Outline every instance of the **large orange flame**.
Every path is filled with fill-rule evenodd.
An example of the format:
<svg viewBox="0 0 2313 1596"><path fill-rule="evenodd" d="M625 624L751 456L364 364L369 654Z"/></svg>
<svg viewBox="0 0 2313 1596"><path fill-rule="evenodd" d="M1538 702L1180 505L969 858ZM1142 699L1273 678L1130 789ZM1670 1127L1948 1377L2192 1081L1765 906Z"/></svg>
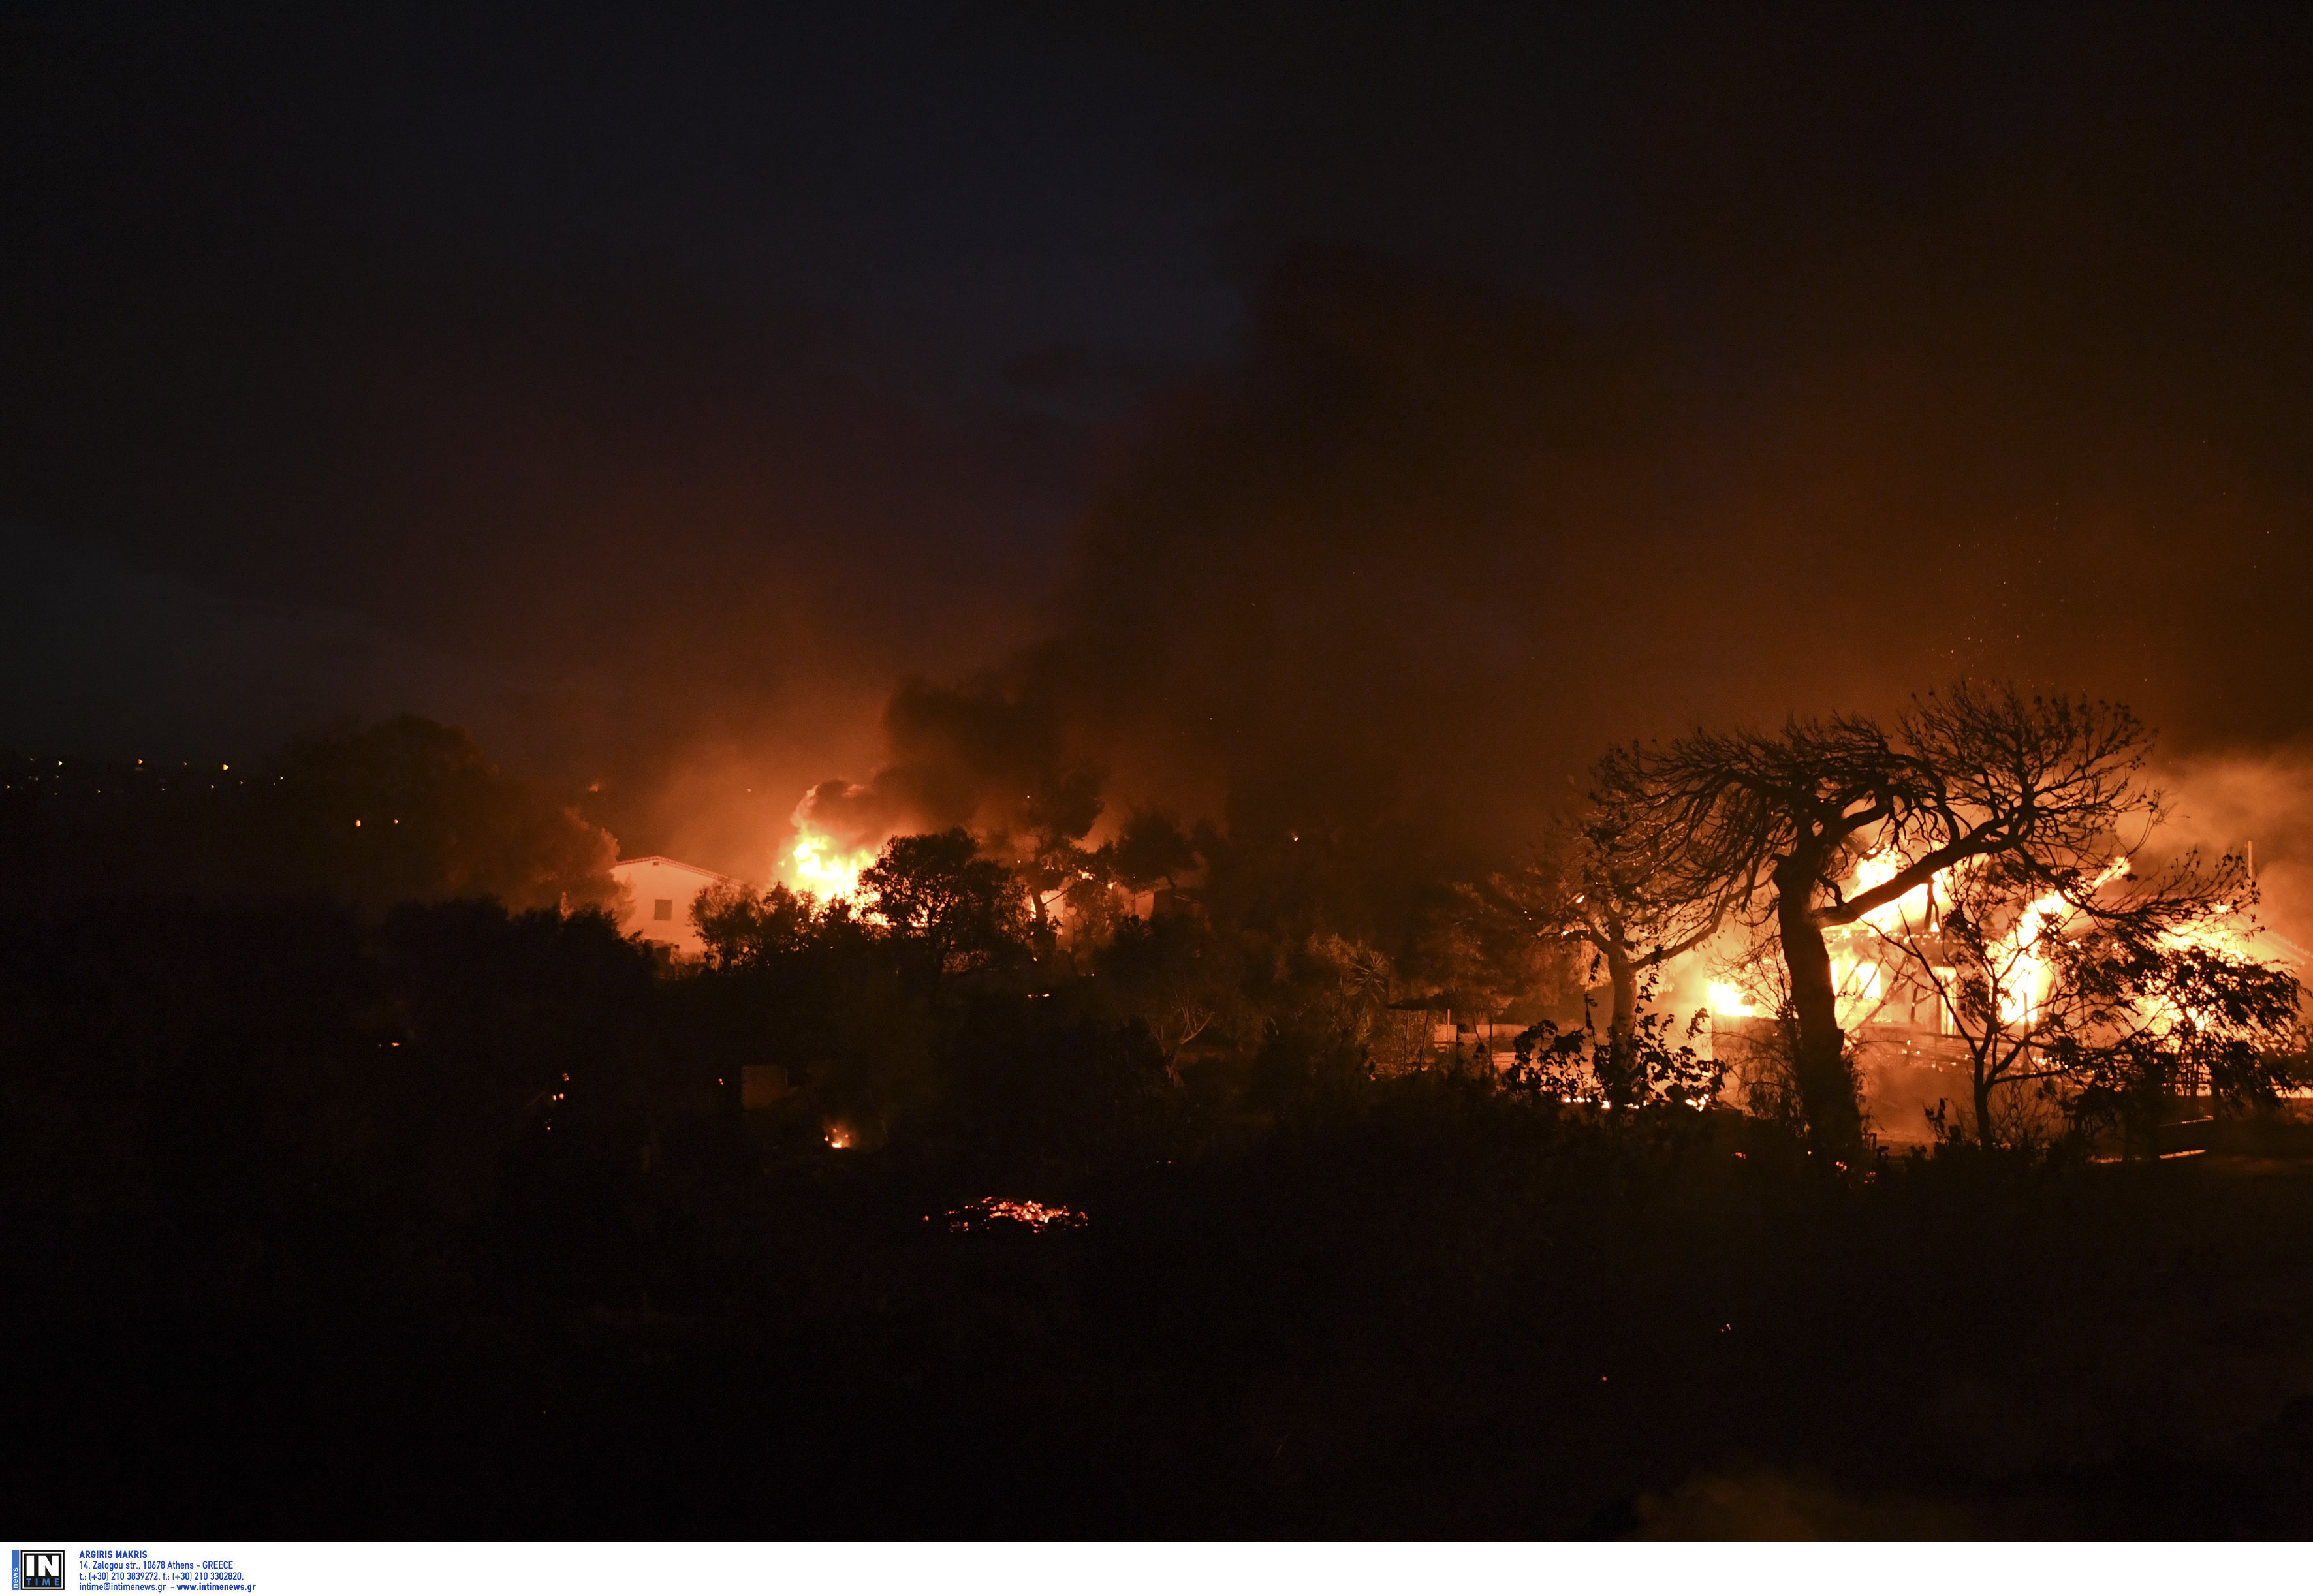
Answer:
<svg viewBox="0 0 2313 1596"><path fill-rule="evenodd" d="M879 856L881 843L845 849L831 835L815 823L812 813L812 795L807 793L790 818L798 834L786 862L778 870L778 878L793 890L813 893L823 901L858 901L860 873Z"/></svg>

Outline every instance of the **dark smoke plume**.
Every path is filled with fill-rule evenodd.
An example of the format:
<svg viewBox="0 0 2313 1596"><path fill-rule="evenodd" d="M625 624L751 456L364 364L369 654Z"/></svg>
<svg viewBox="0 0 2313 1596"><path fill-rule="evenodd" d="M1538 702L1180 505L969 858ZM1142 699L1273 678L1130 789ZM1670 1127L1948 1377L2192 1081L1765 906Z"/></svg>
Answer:
<svg viewBox="0 0 2313 1596"><path fill-rule="evenodd" d="M846 851L875 846L893 834L964 827L993 840L1040 834L1076 840L1090 830L1100 814L1104 769L1071 742L1065 709L1034 680L1009 685L992 678L950 688L911 678L896 689L884 709L883 727L889 760L866 785L829 779L810 789L800 811Z"/></svg>
<svg viewBox="0 0 2313 1596"><path fill-rule="evenodd" d="M1672 10L1611 50L1563 55L1619 74L1571 126L1523 118L1503 83L1558 58L1508 14L1459 31L1254 10L1209 51L1184 34L1121 29L1120 48L1160 48L1228 104L1231 131L1205 153L1247 196L1232 245L1262 289L1238 358L1176 387L1140 417L1080 522L1066 620L1006 670L1007 692L1051 715L1070 759L1106 767L1111 803L1167 801L1247 840L1324 835L1405 876L1461 873L1517 847L1607 741L1845 709L1890 714L1913 693L1966 675L2130 703L2176 759L2281 745L2312 730L2313 654L2294 645L2313 574L2313 143L2301 108L2302 22L2052 10L1972 21ZM958 741L937 759L965 785L989 762ZM1373 155L1344 186L1340 149ZM1439 215L1502 220L1441 232Z"/></svg>
<svg viewBox="0 0 2313 1596"><path fill-rule="evenodd" d="M2243 565L2303 574L2304 554L2267 537L2240 505L2276 514L2292 483L2269 471L2234 502L2173 448L2113 457L2141 434L2110 415L2028 417L2003 390L2003 370L1954 373L1902 328L1853 351L1816 340L1787 352L1807 387L1747 413L1635 330L1575 321L1537 296L1347 249L1300 251L1275 273L1243 360L1176 390L1145 422L1081 526L1069 626L989 680L953 690L910 680L886 708L891 761L865 788L821 789L815 811L866 832L902 821L1018 830L1053 808L1086 820L1099 776L1112 802L1166 802L1219 821L1241 841L1320 835L1403 881L1474 872L1519 846L1604 744L1694 724L1899 706L1909 693L1966 673L2137 702L2180 753L2229 732L2282 731L2306 686L2303 660L2242 659L2245 639L2271 635L2275 589L2238 580Z"/></svg>

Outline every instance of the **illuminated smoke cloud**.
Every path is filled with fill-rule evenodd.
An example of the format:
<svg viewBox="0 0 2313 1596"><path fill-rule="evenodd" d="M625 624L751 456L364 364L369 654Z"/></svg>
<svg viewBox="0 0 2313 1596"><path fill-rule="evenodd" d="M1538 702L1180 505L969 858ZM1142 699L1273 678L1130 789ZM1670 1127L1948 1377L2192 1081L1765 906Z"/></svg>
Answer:
<svg viewBox="0 0 2313 1596"><path fill-rule="evenodd" d="M2173 760L2162 781L2173 807L2164 832L2180 846L2197 846L2209 855L2252 855L2260 891L2259 919L2301 946L2313 946L2313 746L2300 742L2262 751L2232 750Z"/></svg>
<svg viewBox="0 0 2313 1596"><path fill-rule="evenodd" d="M812 847L819 866L797 857L805 875L833 859L853 874L893 835L964 826L999 851L1029 849L1038 839L1082 838L1102 813L1103 767L1072 750L1059 706L1051 698L989 680L947 688L912 678L893 693L883 714L888 761L865 784L831 778L807 791L794 815L800 848ZM838 878L822 873L822 886Z"/></svg>

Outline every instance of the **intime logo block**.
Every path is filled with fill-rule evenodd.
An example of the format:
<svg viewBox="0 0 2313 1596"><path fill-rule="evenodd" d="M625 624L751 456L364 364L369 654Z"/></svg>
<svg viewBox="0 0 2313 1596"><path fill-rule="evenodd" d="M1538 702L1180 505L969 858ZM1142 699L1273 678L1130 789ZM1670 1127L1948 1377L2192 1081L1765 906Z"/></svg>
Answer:
<svg viewBox="0 0 2313 1596"><path fill-rule="evenodd" d="M65 1552L61 1549L13 1549L12 1554L12 1590L65 1590Z"/></svg>

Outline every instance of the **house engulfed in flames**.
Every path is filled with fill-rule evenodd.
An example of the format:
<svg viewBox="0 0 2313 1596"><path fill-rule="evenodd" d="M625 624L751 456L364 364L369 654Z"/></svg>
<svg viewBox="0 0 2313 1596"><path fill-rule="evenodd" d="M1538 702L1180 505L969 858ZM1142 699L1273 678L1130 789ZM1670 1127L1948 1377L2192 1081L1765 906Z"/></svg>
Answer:
<svg viewBox="0 0 2313 1596"><path fill-rule="evenodd" d="M1938 959L1942 917L1951 906L1943 874L1844 926L1826 931L1840 1025L1852 1046L1866 1105L1880 1140L1893 1144L1930 1141L1927 1111L1942 1102L1961 1106L1970 1101L1971 1058L1945 993L1954 990L1958 970ZM1714 1057L1728 1067L1730 1088L1738 1094L1773 1066L1770 1061L1785 1047L1770 990L1782 972L1755 965L1708 982L1710 1032ZM2047 939L2064 936L2074 912L2062 898L2053 895L2032 903L1992 951L1992 964L2006 972L1998 996L2002 1024L2028 1028L2039 1019L2054 976L2052 961L2042 952ZM2313 963L2308 950L2266 926L2210 925L2190 934L2232 957L2301 971ZM1846 892L1851 898L1894 879L1904 861L1885 853L1863 858ZM2128 873L2130 860L2118 855L2087 885L2089 894Z"/></svg>

